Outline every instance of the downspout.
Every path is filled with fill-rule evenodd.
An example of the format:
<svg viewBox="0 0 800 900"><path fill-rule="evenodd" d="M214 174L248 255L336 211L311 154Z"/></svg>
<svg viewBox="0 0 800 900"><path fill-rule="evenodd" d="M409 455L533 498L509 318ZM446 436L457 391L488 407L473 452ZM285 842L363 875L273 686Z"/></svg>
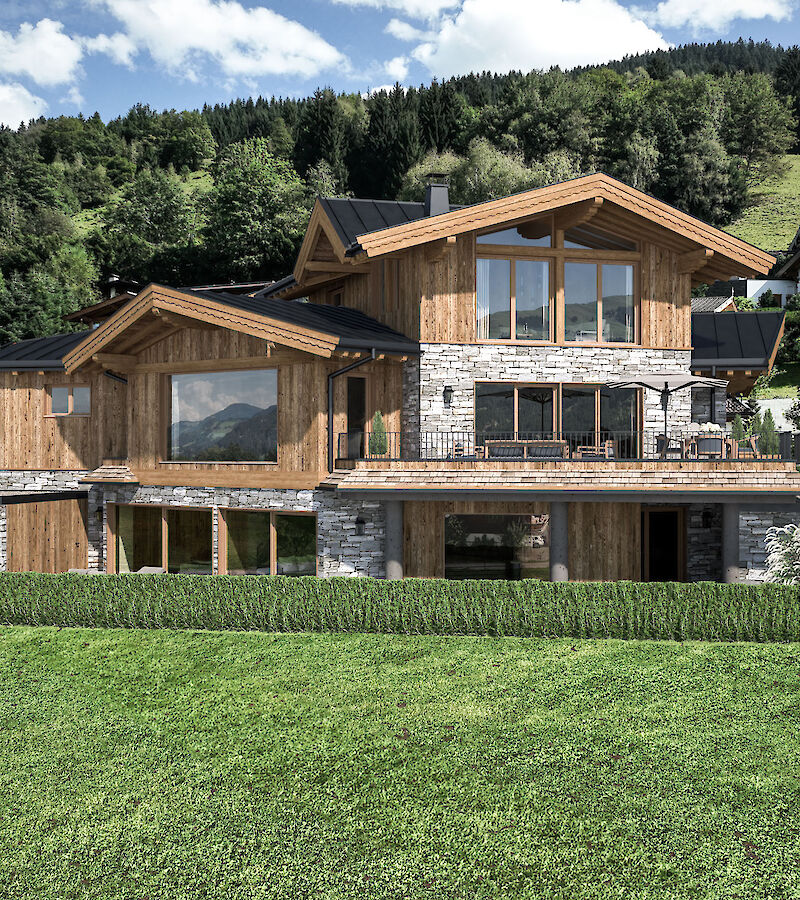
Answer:
<svg viewBox="0 0 800 900"><path fill-rule="evenodd" d="M338 377L376 359L377 355L376 349L372 348L370 356L352 363L345 367L328 374L328 471L332 472L334 468L334 434L333 430L334 404L333 382L334 378Z"/></svg>

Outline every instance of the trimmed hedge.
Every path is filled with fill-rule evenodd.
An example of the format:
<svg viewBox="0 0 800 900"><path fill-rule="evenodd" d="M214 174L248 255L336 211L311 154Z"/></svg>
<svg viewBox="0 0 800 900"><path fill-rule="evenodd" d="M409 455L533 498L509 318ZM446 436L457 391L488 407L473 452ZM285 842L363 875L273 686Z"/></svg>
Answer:
<svg viewBox="0 0 800 900"><path fill-rule="evenodd" d="M382 581L365 578L243 577L168 575L105 575L0 573L0 620L1 624L225 630L376 632L408 634L460 634L535 637L595 637L692 640L800 641L800 588L791 586L613 582L557 583L534 581L464 581L426 580Z"/></svg>

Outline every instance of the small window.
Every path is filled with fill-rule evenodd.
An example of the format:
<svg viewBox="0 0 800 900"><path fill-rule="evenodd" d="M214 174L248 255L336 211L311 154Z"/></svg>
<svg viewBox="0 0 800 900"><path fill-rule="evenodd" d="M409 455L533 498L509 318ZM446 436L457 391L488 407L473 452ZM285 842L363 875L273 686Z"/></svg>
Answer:
<svg viewBox="0 0 800 900"><path fill-rule="evenodd" d="M91 390L89 386L51 386L50 391L50 415L57 416L66 416L70 415L81 416L87 416L91 414Z"/></svg>
<svg viewBox="0 0 800 900"><path fill-rule="evenodd" d="M338 289L333 291L330 295L330 299L331 305L337 307L341 307L343 304L343 289Z"/></svg>

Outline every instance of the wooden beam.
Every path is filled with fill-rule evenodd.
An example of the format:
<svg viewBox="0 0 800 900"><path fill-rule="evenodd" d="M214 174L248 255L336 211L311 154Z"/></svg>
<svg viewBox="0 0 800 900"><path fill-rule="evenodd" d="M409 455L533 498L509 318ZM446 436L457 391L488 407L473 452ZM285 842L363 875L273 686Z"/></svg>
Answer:
<svg viewBox="0 0 800 900"><path fill-rule="evenodd" d="M341 263L337 262L315 261L308 261L304 267L304 271L313 272L327 273L350 274L356 270L355 264L350 262ZM369 267L362 267L357 270L363 272L368 271Z"/></svg>
<svg viewBox="0 0 800 900"><path fill-rule="evenodd" d="M679 274L691 274L703 268L713 259L715 255L714 251L708 248L703 248L681 254L678 261Z"/></svg>
<svg viewBox="0 0 800 900"><path fill-rule="evenodd" d="M189 328L211 330L216 329L218 326L212 324L201 320L181 315L171 311L167 312L155 306L151 311L152 315L156 317L164 323L176 328Z"/></svg>
<svg viewBox="0 0 800 900"><path fill-rule="evenodd" d="M128 371L137 365L137 358L134 354L111 353L99 353L92 356L92 360L100 366L107 368L112 368L121 371Z"/></svg>
<svg viewBox="0 0 800 900"><path fill-rule="evenodd" d="M430 263L437 262L449 255L456 248L456 236L449 236L426 245L425 252L426 260Z"/></svg>
<svg viewBox="0 0 800 900"><path fill-rule="evenodd" d="M143 337L140 343L137 344L129 351L138 355L158 343L169 338L178 333L182 327L169 325L166 329L162 324L160 329Z"/></svg>
<svg viewBox="0 0 800 900"><path fill-rule="evenodd" d="M590 220L603 208L603 197L594 197L592 199L580 202L565 208L558 213L555 218L555 229L566 230L586 223Z"/></svg>

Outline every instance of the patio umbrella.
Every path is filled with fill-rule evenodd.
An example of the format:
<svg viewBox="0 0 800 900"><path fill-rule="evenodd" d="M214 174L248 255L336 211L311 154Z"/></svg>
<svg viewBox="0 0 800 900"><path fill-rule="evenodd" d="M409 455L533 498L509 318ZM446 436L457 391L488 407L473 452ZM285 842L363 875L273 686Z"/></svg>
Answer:
<svg viewBox="0 0 800 900"><path fill-rule="evenodd" d="M666 439L668 424L668 409L669 397L674 393L692 387L727 388L727 380L696 376L680 372L656 375L634 376L636 377L607 382L604 386L612 389L631 388L639 387L646 389L659 391L661 395L661 401L664 411L664 434Z"/></svg>

